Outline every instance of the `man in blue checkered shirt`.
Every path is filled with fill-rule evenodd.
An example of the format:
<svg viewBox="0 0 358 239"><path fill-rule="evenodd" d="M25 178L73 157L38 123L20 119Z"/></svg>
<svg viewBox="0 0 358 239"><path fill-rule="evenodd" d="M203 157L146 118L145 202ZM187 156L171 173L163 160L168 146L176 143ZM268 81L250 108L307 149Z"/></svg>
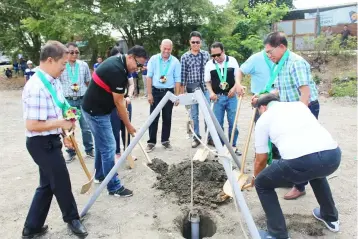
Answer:
<svg viewBox="0 0 358 239"><path fill-rule="evenodd" d="M281 70L278 71L277 77L274 82L275 91L279 96L281 102L295 102L300 101L307 105L313 115L318 119L320 107L318 100L318 91L315 82L313 81L310 69L310 64L302 57L288 50L288 43L285 34L281 32L271 32L264 41L265 51L270 60L277 64L276 68L273 71L280 68L280 64L283 64ZM294 186L284 197L284 199L289 200L295 199L305 194L305 186L307 182ZM256 105L255 99L252 104Z"/></svg>
<svg viewBox="0 0 358 239"><path fill-rule="evenodd" d="M190 49L188 52L184 53L181 59L181 79L182 91L186 87L188 93L192 92L195 88L199 87L203 90L204 94L209 102L209 97L204 80L204 70L205 64L209 61L210 57L209 53L200 49L201 45L202 37L200 33L196 31L191 32L189 37ZM194 131L197 136L201 138L200 134L199 123L199 109L198 104L191 105L191 117L193 121L194 125ZM191 147L196 148L200 143L195 136Z"/></svg>

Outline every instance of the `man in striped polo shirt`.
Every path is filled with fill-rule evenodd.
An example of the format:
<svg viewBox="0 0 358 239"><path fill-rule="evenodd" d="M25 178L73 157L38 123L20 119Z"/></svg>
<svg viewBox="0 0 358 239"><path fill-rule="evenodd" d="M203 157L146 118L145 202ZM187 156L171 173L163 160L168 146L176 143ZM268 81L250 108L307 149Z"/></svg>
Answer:
<svg viewBox="0 0 358 239"><path fill-rule="evenodd" d="M71 190L71 184L69 175L61 149L62 145L60 135L63 134L63 130L69 130L76 126L73 122L63 119L63 108L64 100L61 83L57 79L62 72L67 61L68 50L62 43L55 41L47 43L42 49L40 55L40 65L36 72L25 86L22 94L23 108L23 113L26 124L26 134L27 138L26 142L27 150L39 168L40 185L36 190L30 209L27 216L22 234L22 238L33 238L45 234L48 230L48 226L44 224L54 195L62 213L63 220L66 222L73 233L79 236L86 236L88 233L80 221L76 203ZM63 136L63 143L68 148L73 148L72 144L69 138Z"/></svg>

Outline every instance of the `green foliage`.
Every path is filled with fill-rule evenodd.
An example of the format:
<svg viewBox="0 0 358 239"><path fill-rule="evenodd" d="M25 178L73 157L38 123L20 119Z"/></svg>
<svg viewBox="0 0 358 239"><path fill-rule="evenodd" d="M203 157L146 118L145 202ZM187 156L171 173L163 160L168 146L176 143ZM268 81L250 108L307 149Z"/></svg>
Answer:
<svg viewBox="0 0 358 239"><path fill-rule="evenodd" d="M347 96L352 97L357 97L357 76L356 72L348 72L347 74L341 75L335 77L332 82L331 89L329 90L329 94L330 96L341 97Z"/></svg>
<svg viewBox="0 0 358 239"><path fill-rule="evenodd" d="M317 86L318 85L321 83L321 80L318 75L314 75L313 78L313 80Z"/></svg>

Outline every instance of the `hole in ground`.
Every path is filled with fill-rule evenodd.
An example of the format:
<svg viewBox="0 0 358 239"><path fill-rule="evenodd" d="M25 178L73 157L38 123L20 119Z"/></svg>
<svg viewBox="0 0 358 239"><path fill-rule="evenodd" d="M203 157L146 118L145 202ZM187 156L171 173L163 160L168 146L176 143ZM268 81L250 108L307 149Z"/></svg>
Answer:
<svg viewBox="0 0 358 239"><path fill-rule="evenodd" d="M199 239L211 237L215 234L217 229L216 224L209 214L206 212L202 210L197 210L197 214L198 213L200 217L199 230ZM183 215L175 219L176 223L177 224L182 236L186 239L192 239L191 236L191 224L189 216L189 211L185 211Z"/></svg>

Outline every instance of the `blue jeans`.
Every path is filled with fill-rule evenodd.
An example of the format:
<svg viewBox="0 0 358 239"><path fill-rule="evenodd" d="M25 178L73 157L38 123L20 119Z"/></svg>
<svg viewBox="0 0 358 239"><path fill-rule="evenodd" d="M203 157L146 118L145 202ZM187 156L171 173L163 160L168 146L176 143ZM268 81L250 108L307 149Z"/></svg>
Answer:
<svg viewBox="0 0 358 239"><path fill-rule="evenodd" d="M318 118L320 109L320 105L318 101L315 101L311 102L308 106L308 107L313 115L315 116L318 121ZM309 182L305 182L300 184L295 185L296 188L301 192L305 191L305 187L308 183Z"/></svg>
<svg viewBox="0 0 358 239"><path fill-rule="evenodd" d="M236 95L231 98L225 95L218 95L218 99L215 104L214 107L214 113L221 127L223 128L225 111L226 111L227 115L228 125L229 123L228 135L229 140L231 139L231 135L235 118L237 107L237 103L238 103ZM234 137L232 145L234 147L236 147L236 144L239 132L236 128L235 130ZM221 139L222 144L223 144L223 140Z"/></svg>
<svg viewBox="0 0 358 239"><path fill-rule="evenodd" d="M267 218L267 228L270 234L277 238L289 238L285 221L275 189L278 188L283 187L290 183L294 184L298 184L309 181L320 207L320 212L324 220L331 222L338 221L338 212L335 205L328 182L326 177L334 172L339 166L341 159L341 151L338 146L336 149L317 152L294 159L288 160L274 160L272 164L259 173L255 181L255 185L257 193Z"/></svg>
<svg viewBox="0 0 358 239"><path fill-rule="evenodd" d="M114 136L112 130L110 119L110 114L105 115L101 116L90 116L87 112L83 111L85 117L93 134L95 143L95 168L96 170L95 179L102 179L106 177L114 165L115 155L115 149L116 149ZM115 191L121 188L122 186L116 172L115 174L109 182L107 186L108 191L111 192Z"/></svg>
<svg viewBox="0 0 358 239"><path fill-rule="evenodd" d="M116 143L116 154L120 154L121 150L120 149L120 137L122 137L123 145L124 147L125 141L125 126L123 122L120 118L118 114L116 107L112 112L110 117L113 133ZM132 110L132 106L133 105L129 104L127 105L127 109L129 113L129 118L131 121ZM130 134L128 134L128 146L130 143Z"/></svg>
<svg viewBox="0 0 358 239"><path fill-rule="evenodd" d="M190 115L191 113L191 118L193 121L194 127L194 131L196 135L200 138L201 138L200 134L199 119L199 106L198 104L195 104L191 105L191 110ZM204 93L205 97L210 104L210 99L208 91L205 91ZM206 124L204 125L206 126ZM206 129L206 127L204 128Z"/></svg>
<svg viewBox="0 0 358 239"><path fill-rule="evenodd" d="M80 128L81 128L82 138L83 143L86 152L89 152L93 150L93 141L91 132L87 122L86 121L86 120L82 115L79 120ZM67 99L68 102L71 106L76 107L81 109L81 112L83 116L83 114L82 103L82 99L75 100ZM74 149L67 149L68 154L71 156L75 155L76 153Z"/></svg>

